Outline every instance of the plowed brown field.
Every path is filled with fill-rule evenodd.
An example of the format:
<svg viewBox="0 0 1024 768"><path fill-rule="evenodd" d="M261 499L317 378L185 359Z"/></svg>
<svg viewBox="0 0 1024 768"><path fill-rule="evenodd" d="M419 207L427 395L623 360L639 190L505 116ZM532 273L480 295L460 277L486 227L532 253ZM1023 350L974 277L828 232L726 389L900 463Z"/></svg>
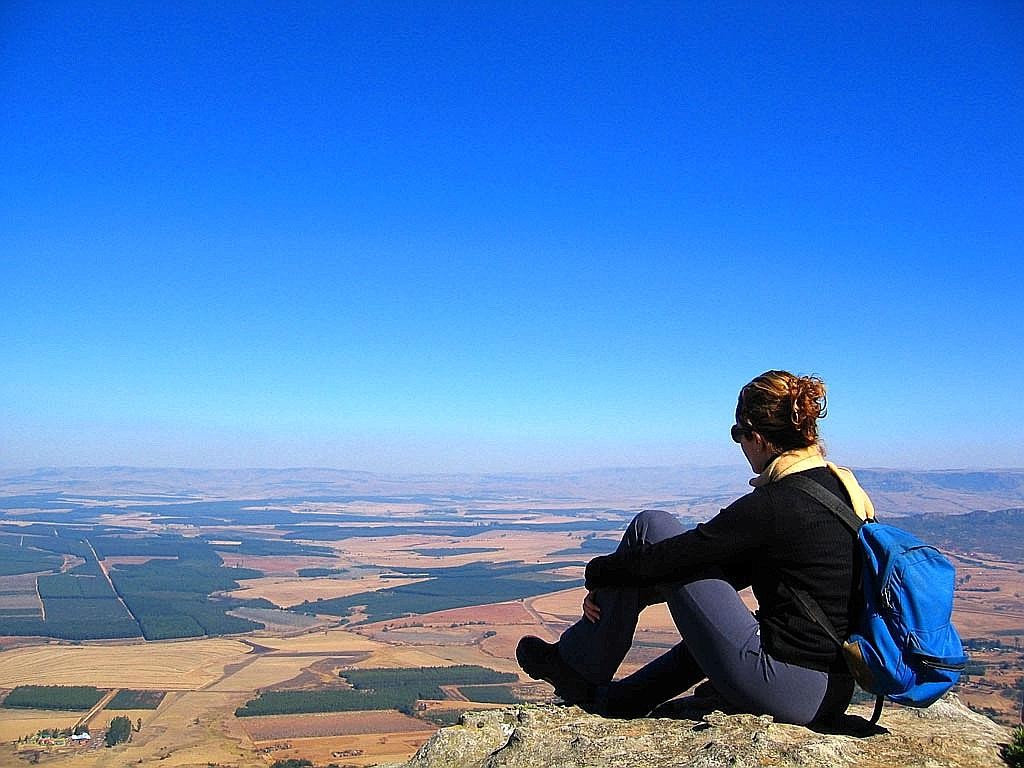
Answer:
<svg viewBox="0 0 1024 768"><path fill-rule="evenodd" d="M242 727L254 741L282 740L364 734L396 733L435 730L433 725L395 711L363 711L351 712L268 716L241 718Z"/></svg>

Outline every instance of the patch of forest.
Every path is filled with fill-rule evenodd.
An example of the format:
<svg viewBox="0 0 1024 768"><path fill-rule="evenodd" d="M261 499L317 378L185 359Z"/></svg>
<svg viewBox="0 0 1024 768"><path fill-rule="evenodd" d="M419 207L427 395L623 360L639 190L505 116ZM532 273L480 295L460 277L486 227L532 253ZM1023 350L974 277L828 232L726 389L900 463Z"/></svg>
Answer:
<svg viewBox="0 0 1024 768"><path fill-rule="evenodd" d="M599 537L592 533L585 536L577 547L563 549L551 553L551 556L580 556L587 560L597 556L614 552L619 543L618 539Z"/></svg>
<svg viewBox="0 0 1024 768"><path fill-rule="evenodd" d="M40 549L31 547L26 548L10 541L16 537L10 537L5 540L0 540L0 576L21 574L25 573L50 571L59 567L63 559L54 554Z"/></svg>
<svg viewBox="0 0 1024 768"><path fill-rule="evenodd" d="M382 538L407 535L438 536L461 538L478 535L482 533L502 531L520 534L539 533L561 533L607 531L620 531L626 524L619 520L570 520L546 523L468 520L461 524L425 524L415 523L372 526L360 525L304 526L284 534L285 539L336 541L351 538Z"/></svg>
<svg viewBox="0 0 1024 768"><path fill-rule="evenodd" d="M467 685L459 686L459 690L469 701L481 703L512 704L518 703L520 700L507 685Z"/></svg>
<svg viewBox="0 0 1024 768"><path fill-rule="evenodd" d="M247 601L211 596L216 592L237 589L239 580L263 575L257 570L225 567L214 549L202 539L168 535L112 535L104 530L89 538L63 528L29 526L35 533L0 534L0 544L14 548L24 556L10 559L27 573L37 572L45 562L51 571L63 562L61 555L72 555L85 561L66 572L40 575L36 582L45 615L0 610L0 634L45 636L71 640L127 638L142 636L150 640L240 633L262 628L264 624L226 614L241 606L274 607L265 600ZM136 565L120 565L110 569L111 587L92 549L101 557L134 556L163 558Z"/></svg>
<svg viewBox="0 0 1024 768"><path fill-rule="evenodd" d="M23 685L13 689L3 701L2 706L9 708L23 708L68 711L88 711L100 701L105 692L91 686L51 686Z"/></svg>
<svg viewBox="0 0 1024 768"><path fill-rule="evenodd" d="M327 547L275 539L242 538L238 544L226 544L220 543L213 545L218 551L227 553L260 556L293 556L334 557L334 551Z"/></svg>
<svg viewBox="0 0 1024 768"><path fill-rule="evenodd" d="M159 518L164 522L175 522L196 525L268 525L286 528L309 523L319 522L330 523L390 522L393 518L385 515L339 512L296 512L288 507L316 503L347 504L361 502L371 502L383 504L429 503L438 501L433 497L418 495L396 497L367 495L363 496L322 496L229 500L209 500L178 503L142 504L129 507L132 511L147 513Z"/></svg>
<svg viewBox="0 0 1024 768"><path fill-rule="evenodd" d="M0 497L0 510L7 509L49 509L60 508L68 506L68 502L64 500L63 493L43 493L41 494L28 494L4 496Z"/></svg>
<svg viewBox="0 0 1024 768"><path fill-rule="evenodd" d="M23 549L69 554L81 558L84 562L64 573L41 575L36 579L36 588L43 605L44 617L35 611L32 615L0 613L0 634L27 636L36 635L71 640L133 638L141 635L139 626L128 613L111 588L91 550L84 540L68 539L61 536L26 536L17 537ZM0 606L4 598L0 594ZM64 561L61 556L57 565Z"/></svg>
<svg viewBox="0 0 1024 768"><path fill-rule="evenodd" d="M268 607L267 601L246 601L223 597L211 597L212 593L237 589L239 579L255 578L263 574L251 569L229 568L222 565L219 557L207 546L207 550L188 550L176 560L154 560L138 565L119 565L111 570L111 578L119 594L138 621L146 640L240 633L263 628L264 624L226 614L239 606Z"/></svg>
<svg viewBox="0 0 1024 768"><path fill-rule="evenodd" d="M486 529L484 525L477 523L433 525L410 523L411 524L370 526L366 525L311 525L293 529L284 535L285 540L299 539L304 540L337 541L352 538L386 538L405 535L426 535L452 537L465 537L479 534Z"/></svg>
<svg viewBox="0 0 1024 768"><path fill-rule="evenodd" d="M264 692L235 711L237 717L267 715L393 709L412 715L418 700L438 700L446 698L441 686L488 685L517 682L517 676L474 665L458 665L446 667L400 668L348 670L341 674L352 685L352 689L277 691Z"/></svg>
<svg viewBox="0 0 1024 768"><path fill-rule="evenodd" d="M478 562L449 568L392 569L404 576L426 576L426 580L377 591L360 593L343 597L303 602L288 609L302 613L347 616L355 606L365 606L366 622L375 622L415 614L521 599L560 590L578 584L578 580L556 576L546 572L573 563L565 562L539 564Z"/></svg>
<svg viewBox="0 0 1024 768"><path fill-rule="evenodd" d="M147 690L134 690L124 689L119 691L106 706L105 710L153 710L157 709L165 696L165 691Z"/></svg>
<svg viewBox="0 0 1024 768"><path fill-rule="evenodd" d="M439 547L435 548L417 547L407 550L413 553L426 557L433 557L437 558L450 557L471 554L480 554L501 551L500 548L492 547Z"/></svg>
<svg viewBox="0 0 1024 768"><path fill-rule="evenodd" d="M315 567L309 567L307 568L299 568L296 572L299 577L310 578L319 578L332 576L346 573L349 569L341 568Z"/></svg>

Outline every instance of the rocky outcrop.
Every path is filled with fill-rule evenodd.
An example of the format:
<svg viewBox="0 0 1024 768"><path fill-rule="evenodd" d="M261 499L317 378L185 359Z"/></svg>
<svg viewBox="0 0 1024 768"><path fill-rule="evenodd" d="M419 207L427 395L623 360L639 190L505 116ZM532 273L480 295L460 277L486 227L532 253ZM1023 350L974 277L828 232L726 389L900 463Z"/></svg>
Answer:
<svg viewBox="0 0 1024 768"><path fill-rule="evenodd" d="M878 727L867 726L868 710L853 708L845 721L828 732L774 722L771 717L739 714L680 712L678 717L612 720L590 715L577 708L548 705L529 705L464 714L459 724L439 730L402 768L652 768L690 766L697 768L772 766L776 768L940 768L990 768L1004 765L998 751L1008 740L1010 732L964 706L953 694L922 711L887 704Z"/></svg>

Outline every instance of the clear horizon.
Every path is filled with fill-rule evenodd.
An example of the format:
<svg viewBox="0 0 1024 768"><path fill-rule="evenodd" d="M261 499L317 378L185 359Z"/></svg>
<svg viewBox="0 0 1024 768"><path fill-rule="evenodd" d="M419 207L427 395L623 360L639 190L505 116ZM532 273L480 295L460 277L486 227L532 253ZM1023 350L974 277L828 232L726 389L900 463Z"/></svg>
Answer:
<svg viewBox="0 0 1024 768"><path fill-rule="evenodd" d="M583 473L652 472L694 471L708 469L753 475L748 466L737 462L725 462L716 464L700 464L686 463L659 465L617 465L579 467L560 470L485 470L467 471L453 470L432 472L422 471L386 471L364 470L348 467L303 465L281 466L183 466L91 464L0 467L0 472L7 473L50 471L95 470L139 471L198 472L331 472L401 477L408 476L437 477L463 475L471 476L500 475L543 475L566 476ZM1024 466L980 466L954 467L850 465L850 468L860 471L884 472L941 473L1024 473Z"/></svg>
<svg viewBox="0 0 1024 768"><path fill-rule="evenodd" d="M183 2L172 7L15 5L0 13L0 96L8 112L0 127L0 187L6 214L0 222L0 467L328 467L385 473L552 471L695 464L744 465L728 434L738 388L764 369L820 374L829 386L829 415L821 426L831 458L843 466L998 470L1024 466L1013 428L1023 422L1024 273L1024 9L1007 4L852 9L791 4L778 8L524 4L455 10L370 2L298 11Z"/></svg>

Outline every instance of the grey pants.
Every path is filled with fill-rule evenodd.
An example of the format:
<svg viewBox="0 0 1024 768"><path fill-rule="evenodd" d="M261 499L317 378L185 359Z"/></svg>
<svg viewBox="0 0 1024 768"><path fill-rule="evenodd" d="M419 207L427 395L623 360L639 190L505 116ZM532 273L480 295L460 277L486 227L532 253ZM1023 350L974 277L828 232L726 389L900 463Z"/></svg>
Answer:
<svg viewBox="0 0 1024 768"><path fill-rule="evenodd" d="M660 584L650 588L605 588L594 593L602 614L596 624L582 618L562 635L558 644L562 659L598 688L598 697L607 715L623 717L641 716L707 677L724 701L739 711L772 715L777 721L800 724L831 718L844 712L854 685L845 675L833 675L831 687L828 673L776 660L762 649L758 622L739 597L736 586L744 586L742 578L718 568L690 581ZM611 681L631 645L640 612L648 605L666 602L683 641L627 678ZM686 530L672 515L659 511L645 511L636 516L627 528L619 547L662 541Z"/></svg>

